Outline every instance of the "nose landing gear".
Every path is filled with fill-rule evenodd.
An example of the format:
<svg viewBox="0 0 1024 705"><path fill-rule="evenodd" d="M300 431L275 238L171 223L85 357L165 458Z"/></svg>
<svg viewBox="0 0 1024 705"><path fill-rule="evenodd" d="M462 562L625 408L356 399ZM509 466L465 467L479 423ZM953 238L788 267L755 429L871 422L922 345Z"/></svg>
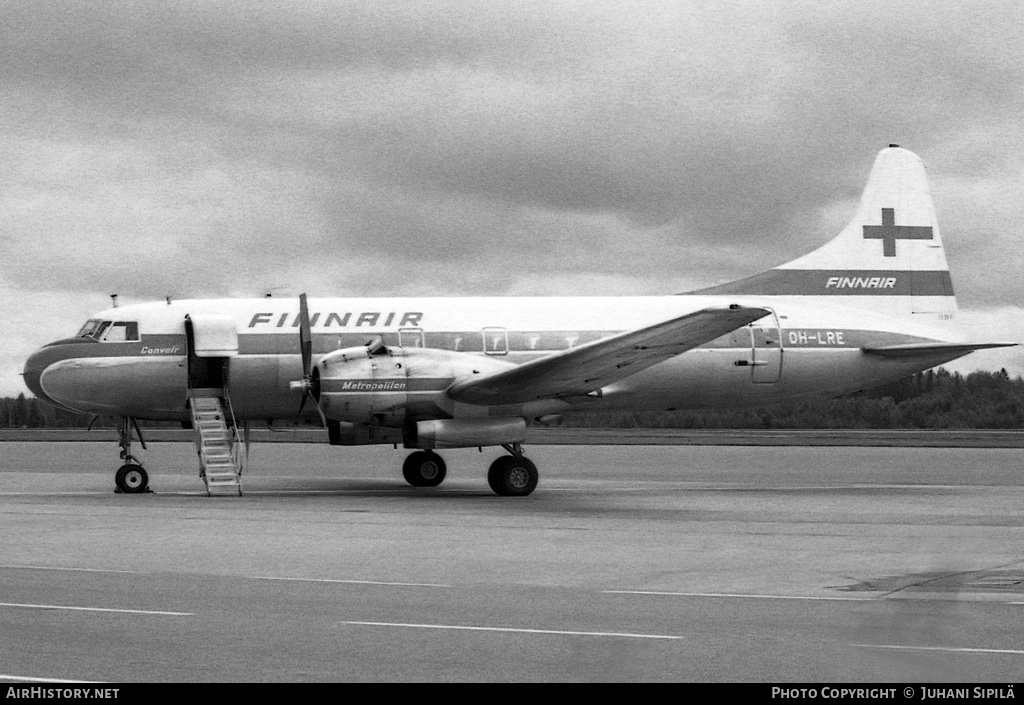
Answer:
<svg viewBox="0 0 1024 705"><path fill-rule="evenodd" d="M134 418L125 416L121 418L118 429L120 452L120 458L126 462L117 471L115 475L116 491L120 493L141 493L148 492L148 474L136 458L131 454L132 436L132 428L137 433L142 447L147 448L137 423Z"/></svg>
<svg viewBox="0 0 1024 705"><path fill-rule="evenodd" d="M136 463L127 463L119 468L115 475L115 480L117 487L117 491L123 493L139 493L148 491L148 474L142 466Z"/></svg>

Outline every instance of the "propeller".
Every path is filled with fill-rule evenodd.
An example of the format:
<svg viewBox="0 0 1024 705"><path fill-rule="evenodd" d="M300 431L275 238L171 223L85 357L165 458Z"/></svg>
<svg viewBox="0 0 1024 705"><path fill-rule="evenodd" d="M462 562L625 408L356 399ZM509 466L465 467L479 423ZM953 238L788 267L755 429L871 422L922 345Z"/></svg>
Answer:
<svg viewBox="0 0 1024 705"><path fill-rule="evenodd" d="M317 397L319 377L312 365L312 335L306 293L299 295L299 339L303 376L302 380L291 382L289 386L294 391L301 392L302 396L297 416L301 417L307 398L311 398L324 427L328 432L329 442L333 445L341 444L341 427L338 421L327 419L320 406ZM387 349L381 336L375 336L365 343L368 354L374 355L387 354Z"/></svg>
<svg viewBox="0 0 1024 705"><path fill-rule="evenodd" d="M328 425L327 420L318 403L313 391L314 385L312 363L312 340L311 327L306 294L304 293L299 295L299 337L303 376L302 381L290 383L292 388L302 393L298 414L301 417L307 398L311 398L324 426Z"/></svg>

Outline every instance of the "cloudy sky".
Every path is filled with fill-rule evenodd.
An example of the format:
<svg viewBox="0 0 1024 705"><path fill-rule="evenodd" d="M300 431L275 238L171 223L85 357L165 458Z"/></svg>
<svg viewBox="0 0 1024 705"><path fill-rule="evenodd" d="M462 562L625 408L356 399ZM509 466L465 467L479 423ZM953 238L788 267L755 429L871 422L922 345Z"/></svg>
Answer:
<svg viewBox="0 0 1024 705"><path fill-rule="evenodd" d="M1024 3L1007 2L740 2L398 1L154 2L0 0L0 291L7 344L0 352L0 395L24 391L19 372L32 349L73 332L116 291L123 302L190 297L309 293L316 296L439 295L662 294L717 284L796 258L831 238L848 221L877 151L892 141L919 153L927 165L965 326L980 339L1024 341L1024 294L1021 195L1024 191ZM1024 371L1024 350L973 354L957 367Z"/></svg>

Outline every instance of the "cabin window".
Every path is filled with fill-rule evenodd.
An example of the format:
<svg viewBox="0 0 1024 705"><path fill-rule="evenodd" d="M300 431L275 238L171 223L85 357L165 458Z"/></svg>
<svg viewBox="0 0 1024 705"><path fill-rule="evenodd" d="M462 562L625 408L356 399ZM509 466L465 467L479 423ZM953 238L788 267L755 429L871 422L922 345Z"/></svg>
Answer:
<svg viewBox="0 0 1024 705"><path fill-rule="evenodd" d="M489 355L504 355L508 354L508 338L506 329L499 327L485 327L482 332L483 334L484 352Z"/></svg>
<svg viewBox="0 0 1024 705"><path fill-rule="evenodd" d="M424 334L422 329L418 328L399 328L399 346L404 348L407 347L416 347L420 348L424 347Z"/></svg>

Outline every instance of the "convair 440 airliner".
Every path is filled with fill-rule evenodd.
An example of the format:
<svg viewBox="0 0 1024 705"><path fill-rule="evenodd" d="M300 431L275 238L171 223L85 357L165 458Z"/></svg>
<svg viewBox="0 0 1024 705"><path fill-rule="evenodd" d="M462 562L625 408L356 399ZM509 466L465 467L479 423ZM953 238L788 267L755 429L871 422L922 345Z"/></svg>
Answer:
<svg viewBox="0 0 1024 705"><path fill-rule="evenodd" d="M685 294L649 297L337 298L180 300L113 307L94 315L73 338L53 342L31 355L23 375L35 396L65 409L119 418L122 465L115 478L121 492L145 492L148 476L130 450L137 419L178 420L195 429L201 474L210 493L240 493L238 446L250 422L320 417L332 445L399 444L414 450L404 462L404 477L413 486L437 486L447 470L436 449L499 446L508 451L491 464L487 480L497 495L526 496L536 488L539 472L522 451L528 421L578 410L668 410L759 405L858 390L904 377L981 349L1006 344L966 342L953 333L957 306L923 164L915 154L893 145L879 153L854 218L834 239L807 255L750 278Z"/></svg>

